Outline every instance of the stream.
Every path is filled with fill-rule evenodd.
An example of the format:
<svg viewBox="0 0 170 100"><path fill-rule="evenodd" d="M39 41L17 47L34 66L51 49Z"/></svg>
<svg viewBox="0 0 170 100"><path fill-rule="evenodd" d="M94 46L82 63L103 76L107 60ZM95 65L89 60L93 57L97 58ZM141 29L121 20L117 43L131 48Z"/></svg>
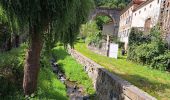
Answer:
<svg viewBox="0 0 170 100"><path fill-rule="evenodd" d="M67 94L69 98L69 100L90 100L90 96L86 94L84 94L84 88L80 86L75 82L77 81L70 81L70 80L66 78L65 74L61 71L58 64L54 62L57 60L53 59L52 58L51 63L53 71L57 76L60 81L65 84L67 90Z"/></svg>

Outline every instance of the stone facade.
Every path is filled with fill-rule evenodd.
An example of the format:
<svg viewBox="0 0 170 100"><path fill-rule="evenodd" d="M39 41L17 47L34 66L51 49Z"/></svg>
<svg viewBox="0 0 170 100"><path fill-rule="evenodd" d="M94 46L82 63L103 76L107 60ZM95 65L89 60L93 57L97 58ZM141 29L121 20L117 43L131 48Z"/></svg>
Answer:
<svg viewBox="0 0 170 100"><path fill-rule="evenodd" d="M120 19L119 26L118 39L119 37L120 41L125 43L125 50L127 48L128 42L128 38L131 28L133 14L133 10L135 9L138 4L134 4L132 1L126 8L121 11Z"/></svg>
<svg viewBox="0 0 170 100"><path fill-rule="evenodd" d="M133 27L142 29L146 33L150 31L150 29L154 26L159 22L159 18L161 7L162 0L133 0L122 12L120 17L120 21L118 37L120 40L120 41L125 43L125 49L127 49L128 43L128 39L131 28Z"/></svg>
<svg viewBox="0 0 170 100"><path fill-rule="evenodd" d="M147 1L143 3L136 8L134 9L133 14L133 18L131 27L140 27L138 28L143 27L144 29L147 28L151 28L157 24L159 20L160 8L161 4L161 0L147 0Z"/></svg>
<svg viewBox="0 0 170 100"><path fill-rule="evenodd" d="M105 68L101 66L96 63L88 58L84 56L78 52L72 49L69 49L68 51L77 61L83 65L84 65L84 69L88 74L91 79L92 79L95 90L96 88L96 92L98 99L99 100L156 100L155 98L149 95L136 87L128 82L115 75L104 69Z"/></svg>
<svg viewBox="0 0 170 100"><path fill-rule="evenodd" d="M170 0L162 0L161 8L160 17L160 24L162 28L163 33L163 37L165 40L166 38L169 44L170 47Z"/></svg>

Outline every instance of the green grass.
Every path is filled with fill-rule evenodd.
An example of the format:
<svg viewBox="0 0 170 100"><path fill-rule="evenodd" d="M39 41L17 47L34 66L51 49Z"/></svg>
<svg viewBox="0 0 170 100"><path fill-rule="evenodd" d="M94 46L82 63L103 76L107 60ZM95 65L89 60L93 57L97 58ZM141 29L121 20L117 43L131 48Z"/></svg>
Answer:
<svg viewBox="0 0 170 100"><path fill-rule="evenodd" d="M62 48L64 47L59 46L61 47L57 47L53 49L53 52L55 55L61 68L64 70L66 77L70 79L70 81L76 81L77 83L85 88L85 93L91 94L91 95L95 93L94 89L93 88L92 81L88 76L83 69L83 66L81 65L73 58Z"/></svg>
<svg viewBox="0 0 170 100"><path fill-rule="evenodd" d="M143 66L139 64L132 62L126 60L126 57L121 57L120 55L118 59L109 58L101 55L99 55L91 51L87 48L86 44L82 43L78 43L75 45L75 49L79 52L91 59L97 63L103 66L111 72L117 75L130 82L136 86L140 88L158 99L165 100L170 100L170 73L152 69L146 66Z"/></svg>
<svg viewBox="0 0 170 100"><path fill-rule="evenodd" d="M61 82L60 81L55 74L52 69L50 62L50 57L47 55L43 54L42 56L41 54L41 62L40 60L41 66L38 79L37 92L36 92L34 97L31 99L36 100L68 100L67 94L66 91L66 86Z"/></svg>
<svg viewBox="0 0 170 100"><path fill-rule="evenodd" d="M48 66L42 68L41 67L38 81L38 96L37 94L36 99L43 100L68 100L67 94L66 93L66 89L65 85L58 80L56 76L53 72L51 68Z"/></svg>

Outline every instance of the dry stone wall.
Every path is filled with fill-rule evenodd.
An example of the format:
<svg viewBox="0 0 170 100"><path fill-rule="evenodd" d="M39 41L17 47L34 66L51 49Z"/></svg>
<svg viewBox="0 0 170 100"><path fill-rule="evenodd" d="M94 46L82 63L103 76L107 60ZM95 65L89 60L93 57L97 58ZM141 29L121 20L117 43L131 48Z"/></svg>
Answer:
<svg viewBox="0 0 170 100"><path fill-rule="evenodd" d="M91 79L92 79L95 90L96 88L96 93L99 100L155 100L157 99L151 96L145 92L144 92L133 85L110 72L106 70L101 66L96 63L88 58L84 56L75 50L71 49L68 50L68 51L77 61L83 65L84 65L84 69L88 74Z"/></svg>

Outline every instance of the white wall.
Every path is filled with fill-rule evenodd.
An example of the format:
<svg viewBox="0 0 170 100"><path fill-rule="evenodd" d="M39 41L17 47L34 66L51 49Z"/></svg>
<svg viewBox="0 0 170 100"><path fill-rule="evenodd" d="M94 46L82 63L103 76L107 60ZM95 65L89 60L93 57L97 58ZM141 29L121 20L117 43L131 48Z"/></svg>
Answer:
<svg viewBox="0 0 170 100"><path fill-rule="evenodd" d="M149 27L152 27L156 25L157 24L160 12L161 0L159 0L159 2L158 4L158 0L153 0L153 1L144 6L137 10L133 12L132 25L131 27L144 27L146 19L151 18L151 26Z"/></svg>
<svg viewBox="0 0 170 100"><path fill-rule="evenodd" d="M151 27L155 26L158 22L159 18L161 2L163 0L159 0L159 2L158 4L158 0L153 0L153 1L147 4L142 5L138 6L136 10L132 11L131 8L132 10L134 6L132 6L119 17L121 17L120 20L118 37L120 40L121 41L125 43L125 49L127 49L128 41L129 34L132 27L137 27L144 28L145 23L146 19L151 18L151 24L150 28ZM126 23L126 21L129 16L133 16L132 17L128 23ZM128 15L124 17L122 17L128 10L130 11Z"/></svg>
<svg viewBox="0 0 170 100"><path fill-rule="evenodd" d="M124 42L128 42L128 37L131 27L133 12L132 11L134 7L133 5L127 9L120 17L119 29L118 36L120 39L120 41Z"/></svg>
<svg viewBox="0 0 170 100"><path fill-rule="evenodd" d="M169 48L170 50L170 34L167 34L167 38L166 39L168 43Z"/></svg>

